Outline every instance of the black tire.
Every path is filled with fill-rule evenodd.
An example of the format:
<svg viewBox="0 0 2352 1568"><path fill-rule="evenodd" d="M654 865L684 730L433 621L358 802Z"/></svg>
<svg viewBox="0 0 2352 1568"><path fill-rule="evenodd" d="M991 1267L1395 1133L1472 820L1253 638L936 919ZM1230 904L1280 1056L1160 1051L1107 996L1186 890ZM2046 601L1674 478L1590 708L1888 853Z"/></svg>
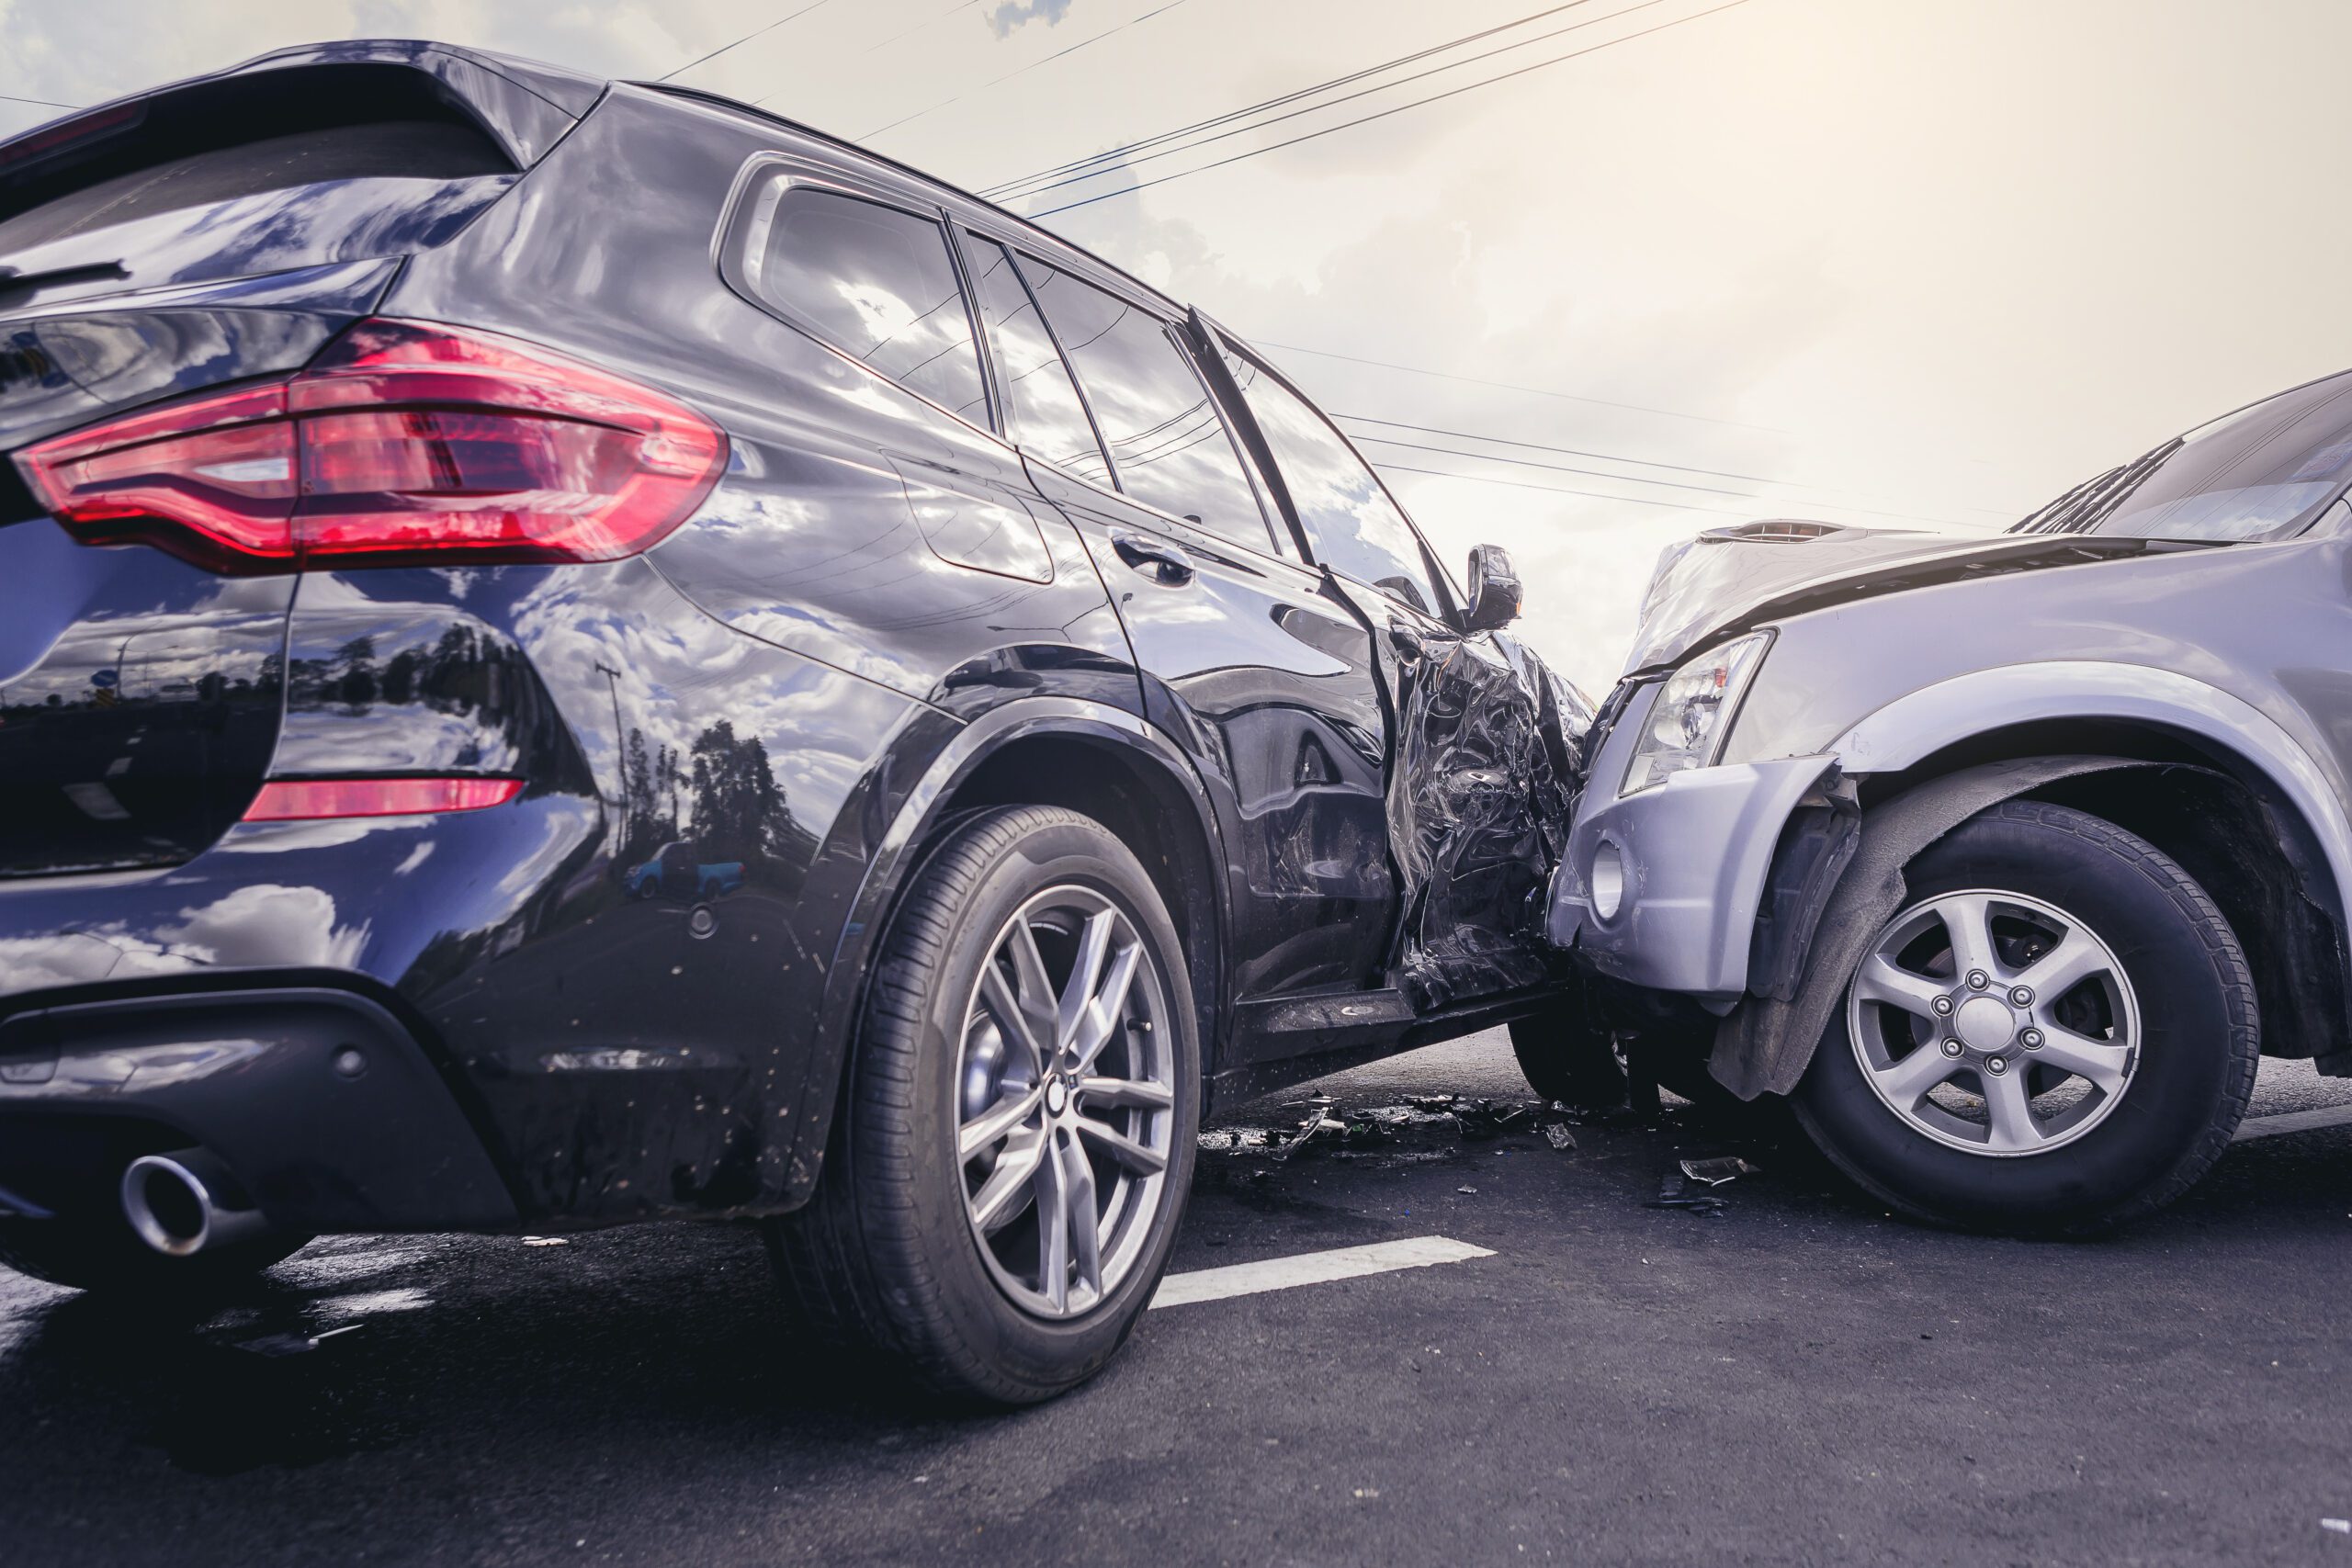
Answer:
<svg viewBox="0 0 2352 1568"><path fill-rule="evenodd" d="M1868 1192L1907 1216L1949 1226L2023 1234L2082 1234L2103 1230L2151 1213L2185 1192L2222 1153L2245 1110L2257 1066L2259 1036L2256 995L2245 955L2230 925L2202 888L2154 845L2109 822L2065 806L2014 800L1987 809L1923 852L1905 871L1913 902L1973 889L2025 897L2072 913L2112 951L2140 1005L2141 1049L2112 1110L2071 1142L2042 1151L2001 1158L1939 1142L1896 1114L1871 1087L1855 1051L1844 999L1792 1100L1798 1120L1826 1157Z"/></svg>
<svg viewBox="0 0 2352 1568"><path fill-rule="evenodd" d="M48 1282L165 1309L205 1304L243 1288L256 1275L288 1257L312 1239L305 1235L277 1233L206 1249L191 1258L169 1258L152 1249L124 1222L87 1218L33 1220L12 1218L0 1221L0 1264Z"/></svg>
<svg viewBox="0 0 2352 1568"><path fill-rule="evenodd" d="M1627 1080L1610 1031L1595 1018L1580 996L1551 1005L1541 1012L1512 1020L1508 1027L1514 1055L1530 1086L1545 1100L1580 1111L1603 1111L1623 1107L1627 1099Z"/></svg>
<svg viewBox="0 0 2352 1568"><path fill-rule="evenodd" d="M1149 876L1123 843L1098 822L1062 807L1020 807L985 810L957 823L926 859L893 918L870 982L862 1028L819 1187L809 1205L764 1227L780 1277L803 1325L836 1344L879 1352L938 1392L1004 1405L1035 1403L1068 1391L1100 1370L1126 1338L1157 1287L1178 1228L1196 1153L1202 1074L1190 985L1178 936ZM1128 1271L1083 1314L1050 1318L1023 1308L992 1272L967 1208L966 1170L955 1153L960 1117L956 1066L967 1005L1004 924L1040 891L1073 886L1092 891L1125 914L1155 971L1168 1021L1173 1095L1164 1179Z"/></svg>

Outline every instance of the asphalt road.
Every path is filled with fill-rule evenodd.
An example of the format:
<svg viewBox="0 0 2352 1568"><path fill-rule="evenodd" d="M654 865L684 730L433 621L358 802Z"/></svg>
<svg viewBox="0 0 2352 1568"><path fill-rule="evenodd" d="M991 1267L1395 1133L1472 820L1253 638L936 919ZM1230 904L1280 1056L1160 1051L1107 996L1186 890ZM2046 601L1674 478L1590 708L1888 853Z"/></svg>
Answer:
<svg viewBox="0 0 2352 1568"><path fill-rule="evenodd" d="M747 1230L640 1227L536 1246L519 1238L352 1238L318 1244L281 1267L255 1303L195 1325L164 1325L0 1273L0 1563L1642 1563L2352 1562L2352 1126L2246 1141L2173 1212L2099 1244L2029 1244L1936 1233L1891 1221L1793 1151L1755 1145L1669 1112L1662 1125L1579 1125L1564 1151L1527 1119L1469 1141L1441 1121L1360 1145L1329 1135L1279 1161L1259 1147L1204 1154L1174 1269L1188 1271L1430 1235L1492 1251L1463 1261L1155 1310L1107 1373L1057 1404L1009 1416L949 1412L845 1378L778 1330L763 1254ZM1480 1036L1327 1081L1339 1113L1439 1093L1528 1100L1498 1037ZM1721 1189L1714 1214L1650 1206L1679 1158L1743 1147L1764 1169ZM2352 1102L2352 1087L2267 1066L2256 1115ZM1299 1090L1237 1115L1264 1126Z"/></svg>

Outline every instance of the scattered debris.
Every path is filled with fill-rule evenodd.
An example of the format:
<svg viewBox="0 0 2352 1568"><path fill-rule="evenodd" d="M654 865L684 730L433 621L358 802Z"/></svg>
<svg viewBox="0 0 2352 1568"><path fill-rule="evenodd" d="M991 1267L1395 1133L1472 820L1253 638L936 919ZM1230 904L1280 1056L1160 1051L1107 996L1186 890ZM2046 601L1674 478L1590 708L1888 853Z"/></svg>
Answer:
<svg viewBox="0 0 2352 1568"><path fill-rule="evenodd" d="M1330 1116L1329 1111L1336 1102L1332 1096L1317 1096L1306 1104L1306 1114L1295 1135L1275 1153L1274 1158L1286 1158L1300 1146L1319 1134L1327 1133L1343 1135L1346 1130L1343 1122Z"/></svg>
<svg viewBox="0 0 2352 1568"><path fill-rule="evenodd" d="M1680 1169L1685 1176L1708 1187L1721 1186L1743 1176L1759 1174L1762 1168L1741 1157L1730 1156L1701 1159L1685 1159L1680 1162Z"/></svg>
<svg viewBox="0 0 2352 1568"><path fill-rule="evenodd" d="M524 1235L521 1239L523 1246L536 1247L559 1247L569 1245L569 1238L553 1236Z"/></svg>
<svg viewBox="0 0 2352 1568"><path fill-rule="evenodd" d="M1683 1209L1695 1213L1715 1215L1728 1206L1728 1200L1702 1191L1690 1191L1688 1179L1679 1171L1667 1175L1662 1180L1658 1194L1650 1206L1659 1208Z"/></svg>
<svg viewBox="0 0 2352 1568"><path fill-rule="evenodd" d="M234 1348L271 1359L282 1359L316 1350L330 1339L356 1332L365 1325L356 1323L310 1335L294 1332L275 1334L232 1343Z"/></svg>
<svg viewBox="0 0 2352 1568"><path fill-rule="evenodd" d="M1557 1122L1548 1122L1543 1124L1543 1134L1554 1149L1563 1152L1574 1151L1577 1146L1577 1139L1567 1123Z"/></svg>
<svg viewBox="0 0 2352 1568"><path fill-rule="evenodd" d="M1468 1195L1477 1195L1479 1189L1472 1185L1463 1185L1456 1189L1457 1192Z"/></svg>
<svg viewBox="0 0 2352 1568"><path fill-rule="evenodd" d="M2340 1534L2352 1535L2352 1520L2332 1517L2323 1517L2320 1522L2324 1530Z"/></svg>

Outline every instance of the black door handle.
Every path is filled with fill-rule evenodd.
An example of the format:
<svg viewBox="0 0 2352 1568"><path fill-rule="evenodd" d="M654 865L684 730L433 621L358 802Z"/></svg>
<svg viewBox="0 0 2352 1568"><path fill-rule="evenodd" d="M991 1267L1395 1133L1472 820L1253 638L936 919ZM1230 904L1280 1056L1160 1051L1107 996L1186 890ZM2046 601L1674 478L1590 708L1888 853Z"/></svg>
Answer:
<svg viewBox="0 0 2352 1568"><path fill-rule="evenodd" d="M1173 543L1149 536L1122 531L1112 535L1113 548L1126 565L1148 576L1162 586L1180 586L1192 581L1196 570L1190 557Z"/></svg>
<svg viewBox="0 0 2352 1568"><path fill-rule="evenodd" d="M1419 631L1401 622L1392 622L1389 628L1389 637L1393 647L1400 660L1410 662L1420 660L1426 656L1426 644Z"/></svg>

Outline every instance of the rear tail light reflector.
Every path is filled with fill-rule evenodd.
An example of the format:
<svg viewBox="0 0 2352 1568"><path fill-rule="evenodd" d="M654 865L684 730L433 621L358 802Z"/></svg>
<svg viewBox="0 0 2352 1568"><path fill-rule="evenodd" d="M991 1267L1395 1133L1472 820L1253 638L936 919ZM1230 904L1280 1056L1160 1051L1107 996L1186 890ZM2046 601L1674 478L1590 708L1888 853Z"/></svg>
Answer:
<svg viewBox="0 0 2352 1568"><path fill-rule="evenodd" d="M224 573L282 571L301 567L615 560L647 549L700 507L726 465L727 439L707 419L666 394L500 334L431 323L370 319L347 331L300 373L282 381L200 395L50 439L18 452L16 461L36 495L84 544L148 543Z"/></svg>
<svg viewBox="0 0 2352 1568"><path fill-rule="evenodd" d="M447 777L272 781L265 784L243 818L245 822L266 822L460 812L503 805L520 794L524 781L510 778Z"/></svg>

